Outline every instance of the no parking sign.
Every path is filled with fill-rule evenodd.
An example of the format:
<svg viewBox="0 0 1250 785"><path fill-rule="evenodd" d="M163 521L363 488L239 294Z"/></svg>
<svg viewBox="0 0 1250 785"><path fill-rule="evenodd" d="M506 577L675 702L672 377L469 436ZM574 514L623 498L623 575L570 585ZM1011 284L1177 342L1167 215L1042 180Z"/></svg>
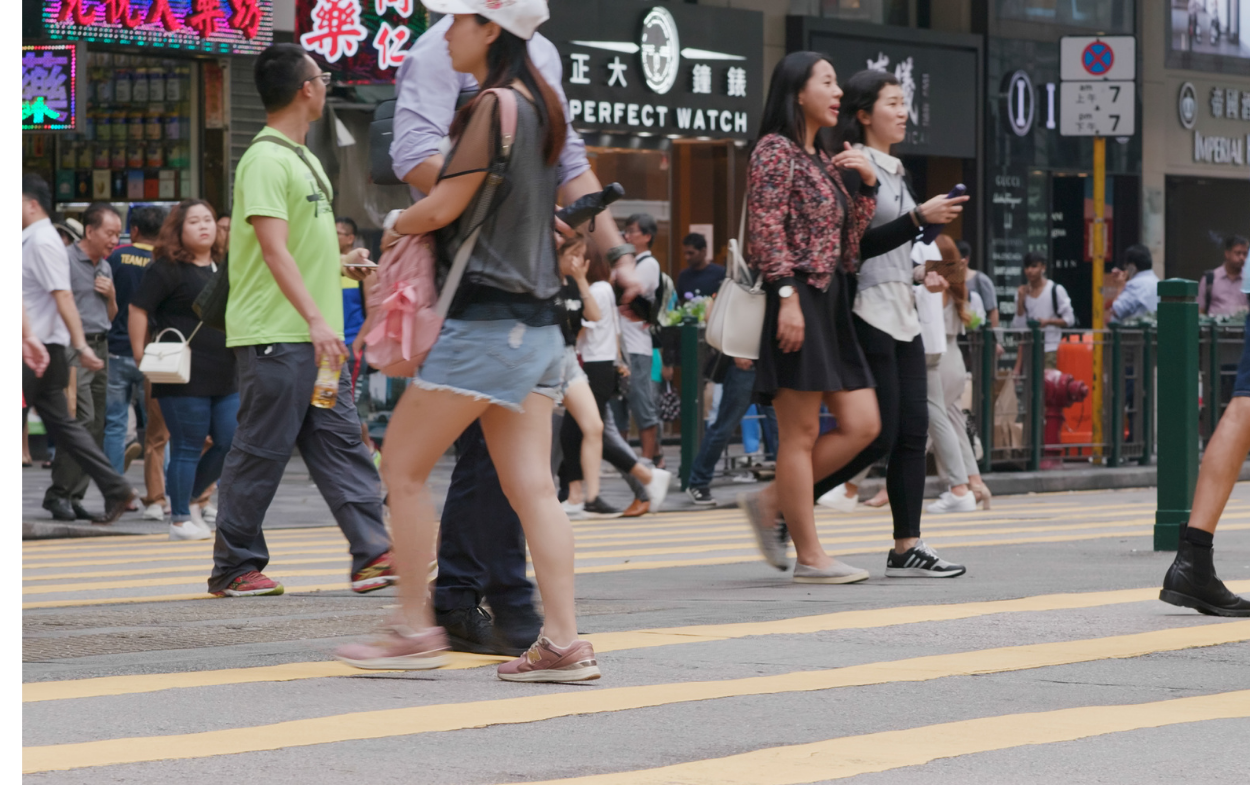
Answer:
<svg viewBox="0 0 1250 785"><path fill-rule="evenodd" d="M1135 85L1136 39L1132 36L1093 37L1083 36L1062 37L1060 44L1061 83L1060 90L1060 131L1062 136L1129 136L1135 134Z"/></svg>

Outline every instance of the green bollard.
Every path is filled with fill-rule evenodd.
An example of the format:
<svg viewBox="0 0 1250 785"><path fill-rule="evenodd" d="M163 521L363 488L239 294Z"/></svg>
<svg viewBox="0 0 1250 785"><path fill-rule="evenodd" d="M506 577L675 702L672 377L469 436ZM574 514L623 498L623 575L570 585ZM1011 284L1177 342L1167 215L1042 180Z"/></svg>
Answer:
<svg viewBox="0 0 1250 785"><path fill-rule="evenodd" d="M1175 551L1178 547L1181 529L1187 524L1198 472L1199 413L1198 398L1199 363L1199 332L1196 282L1182 279L1169 279L1159 283L1158 342L1159 383L1157 397L1159 411L1157 505L1153 547L1157 551Z"/></svg>
<svg viewBox="0 0 1250 785"><path fill-rule="evenodd" d="M1207 402L1206 410L1208 425L1208 438L1215 433L1221 415L1220 408L1220 392L1221 372L1219 360L1219 328L1213 322L1209 327L1208 359L1209 371L1209 383L1206 396Z"/></svg>
<svg viewBox="0 0 1250 785"><path fill-rule="evenodd" d="M699 329L698 323L692 320L681 324L681 454L680 477L683 490L687 489L689 479L699 442L699 409L698 400L701 376L698 359Z"/></svg>
<svg viewBox="0 0 1250 785"><path fill-rule="evenodd" d="M1114 322L1110 324L1112 342L1111 365L1111 403L1110 414L1108 418L1110 431L1110 448L1107 466L1116 467L1121 465L1124 423L1124 375L1121 325Z"/></svg>
<svg viewBox="0 0 1250 785"><path fill-rule="evenodd" d="M1040 471L1043 450L1045 405L1044 390L1044 367L1045 339L1039 322L1029 319L1028 323L1031 333L1031 371L1030 380L1031 396L1029 413L1030 417L1030 444L1029 471Z"/></svg>
<svg viewBox="0 0 1250 785"><path fill-rule="evenodd" d="M989 474L992 470L992 457L994 430L994 403L993 390L996 380L996 338L992 328L987 324L981 328L982 340L982 351L981 386L982 390L981 409L981 437L983 453L980 463L981 474Z"/></svg>
<svg viewBox="0 0 1250 785"><path fill-rule="evenodd" d="M1142 373L1138 383L1142 385L1142 402L1140 411L1143 452L1139 460L1139 465L1149 465L1153 462L1154 444L1155 395L1154 346L1154 330L1150 325L1146 325L1143 332L1143 352Z"/></svg>

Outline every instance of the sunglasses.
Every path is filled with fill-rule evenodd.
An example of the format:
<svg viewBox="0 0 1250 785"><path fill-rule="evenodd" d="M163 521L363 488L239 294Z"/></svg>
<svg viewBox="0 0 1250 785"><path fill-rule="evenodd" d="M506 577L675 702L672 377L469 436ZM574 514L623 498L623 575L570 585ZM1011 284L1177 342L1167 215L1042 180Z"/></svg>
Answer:
<svg viewBox="0 0 1250 785"><path fill-rule="evenodd" d="M302 82L305 84L315 79L319 79L322 83L324 85L328 86L331 82L332 74L329 72L322 72L317 75L310 77Z"/></svg>

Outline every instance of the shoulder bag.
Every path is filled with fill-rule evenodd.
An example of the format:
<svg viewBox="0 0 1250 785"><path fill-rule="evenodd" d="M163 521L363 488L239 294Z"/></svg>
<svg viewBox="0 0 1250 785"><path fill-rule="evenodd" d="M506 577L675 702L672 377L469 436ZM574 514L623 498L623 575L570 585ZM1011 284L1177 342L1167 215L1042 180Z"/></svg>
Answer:
<svg viewBox="0 0 1250 785"><path fill-rule="evenodd" d="M203 324L201 321L189 336L184 338L181 332L175 328L167 328L161 331L155 337L145 348L139 370L152 384L185 384L189 382L191 374L191 353L190 342ZM172 333L179 338L180 342L161 342L160 339L167 333Z"/></svg>
<svg viewBox="0 0 1250 785"><path fill-rule="evenodd" d="M705 336L708 344L727 356L755 360L759 358L767 299L763 287L763 273L753 279L744 257L747 200L744 196L738 239L729 240L727 272L709 312Z"/></svg>
<svg viewBox="0 0 1250 785"><path fill-rule="evenodd" d="M491 167L476 201L470 224L472 231L458 249L441 291L437 287L433 234L405 236L381 257L375 285L368 299L371 326L365 337L368 364L388 376L407 378L412 376L421 365L436 341L495 195L504 178L504 172L516 132L517 118L516 97L510 89L491 89L498 99L501 134L501 156ZM400 212L395 210L388 218L388 229Z"/></svg>

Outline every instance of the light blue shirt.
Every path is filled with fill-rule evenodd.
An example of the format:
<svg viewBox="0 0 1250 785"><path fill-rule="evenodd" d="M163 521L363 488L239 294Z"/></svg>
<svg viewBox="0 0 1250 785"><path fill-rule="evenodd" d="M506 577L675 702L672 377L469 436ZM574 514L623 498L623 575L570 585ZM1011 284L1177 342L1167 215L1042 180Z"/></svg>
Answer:
<svg viewBox="0 0 1250 785"><path fill-rule="evenodd" d="M444 35L454 19L448 14L422 35L406 54L397 74L397 99L393 123L393 138L390 149L394 174L401 179L417 166L432 156L440 153L440 143L447 136L453 120L459 95L465 91L476 91L479 87L474 77L454 71ZM562 64L557 47L540 34L536 33L528 43L529 56L539 72L557 94L563 107L566 119L570 117L562 85ZM560 156L561 184L566 183L590 168L584 143L569 123L566 142Z"/></svg>
<svg viewBox="0 0 1250 785"><path fill-rule="evenodd" d="M1159 301L1157 290L1159 279L1152 270L1142 270L1127 282L1124 289L1112 304L1112 320L1121 322L1131 318L1157 312Z"/></svg>

